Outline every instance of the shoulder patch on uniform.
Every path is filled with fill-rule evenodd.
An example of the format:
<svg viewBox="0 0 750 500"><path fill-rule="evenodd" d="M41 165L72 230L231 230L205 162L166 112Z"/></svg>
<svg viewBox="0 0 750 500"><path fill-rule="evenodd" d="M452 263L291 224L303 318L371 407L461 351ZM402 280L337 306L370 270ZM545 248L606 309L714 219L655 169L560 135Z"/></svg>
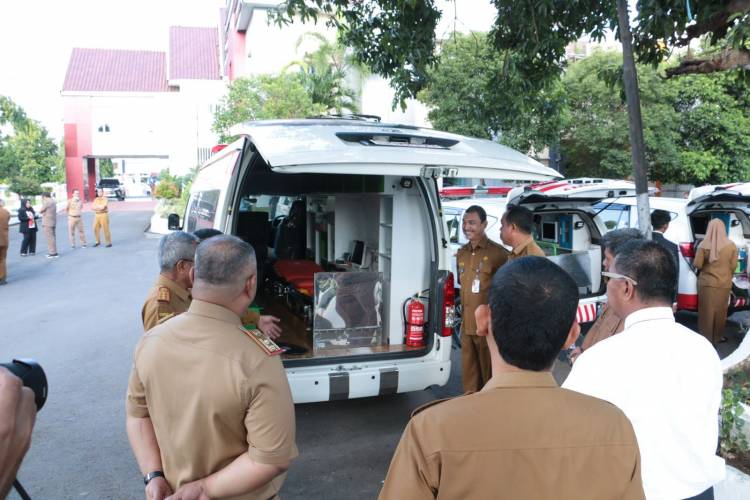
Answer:
<svg viewBox="0 0 750 500"><path fill-rule="evenodd" d="M237 327L257 344L266 354L271 356L280 354L285 351L274 342L264 333L257 329L247 329L241 326Z"/></svg>
<svg viewBox="0 0 750 500"><path fill-rule="evenodd" d="M158 289L157 300L160 302L170 302L171 300L171 293L168 287L162 286Z"/></svg>
<svg viewBox="0 0 750 500"><path fill-rule="evenodd" d="M158 312L158 317L157 324L160 324L167 320L171 318L176 315L173 313Z"/></svg>
<svg viewBox="0 0 750 500"><path fill-rule="evenodd" d="M426 409L441 403L454 399L455 398L444 398L442 399L436 399L416 408L411 414L412 418Z"/></svg>

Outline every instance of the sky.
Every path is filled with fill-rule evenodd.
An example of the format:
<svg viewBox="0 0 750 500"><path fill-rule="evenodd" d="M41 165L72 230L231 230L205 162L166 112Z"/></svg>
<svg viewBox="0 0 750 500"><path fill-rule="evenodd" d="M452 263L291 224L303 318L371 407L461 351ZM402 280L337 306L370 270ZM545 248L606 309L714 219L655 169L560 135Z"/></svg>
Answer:
<svg viewBox="0 0 750 500"><path fill-rule="evenodd" d="M28 116L42 123L56 139L62 139L63 121L62 101L60 94L71 52L74 47L153 50L166 51L168 47L168 28L173 25L213 27L218 25L219 9L226 4L224 0L0 0L0 95L8 96L25 110ZM487 30L494 20L495 11L488 0L458 0L454 3L447 0L437 0L439 7L443 8L443 17L437 31L439 37L455 28L460 31L473 30Z"/></svg>
<svg viewBox="0 0 750 500"><path fill-rule="evenodd" d="M24 108L28 116L42 123L56 139L62 138L62 101L60 95L71 51L75 47L154 50L167 51L169 26L218 26L219 10L226 2L218 0L0 0L0 95L5 95Z"/></svg>

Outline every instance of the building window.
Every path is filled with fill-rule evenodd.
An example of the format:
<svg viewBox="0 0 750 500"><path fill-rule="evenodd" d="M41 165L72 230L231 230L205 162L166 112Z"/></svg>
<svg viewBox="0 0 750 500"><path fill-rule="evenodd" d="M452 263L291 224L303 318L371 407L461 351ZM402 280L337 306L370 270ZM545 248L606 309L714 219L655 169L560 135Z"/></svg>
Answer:
<svg viewBox="0 0 750 500"><path fill-rule="evenodd" d="M107 124L103 124L99 126L97 130L101 133L109 133L110 131L110 126Z"/></svg>

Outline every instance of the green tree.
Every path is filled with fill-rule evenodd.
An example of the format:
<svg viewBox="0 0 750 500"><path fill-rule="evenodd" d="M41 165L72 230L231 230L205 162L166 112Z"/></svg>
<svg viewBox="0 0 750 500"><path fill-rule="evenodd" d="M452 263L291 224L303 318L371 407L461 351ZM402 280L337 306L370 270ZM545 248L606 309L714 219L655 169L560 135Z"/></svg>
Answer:
<svg viewBox="0 0 750 500"><path fill-rule="evenodd" d="M353 63L351 58L346 55L345 48L337 43L332 43L319 33L308 33L299 38L297 45L297 50L305 39L313 38L319 43L316 51L305 53L301 60L295 61L288 65L285 71L289 72L295 70L300 82L310 97L313 103L323 106L326 112L341 114L345 111L352 113L358 113L357 93L347 85L347 77L357 72L362 73L364 69Z"/></svg>
<svg viewBox="0 0 750 500"><path fill-rule="evenodd" d="M518 77L514 69L515 60L510 52L498 53L484 34L475 33L468 35L457 34L442 45L438 64L428 72L428 85L419 95L420 100L430 106L429 119L436 128L462 134L490 139L497 139L504 144L526 151L533 148L540 151L547 145L556 143L567 116L561 84L557 80L537 92L528 92L528 82Z"/></svg>
<svg viewBox="0 0 750 500"><path fill-rule="evenodd" d="M726 74L692 75L666 81L662 80L657 69L643 65L638 68L647 163L650 178L668 182L692 183L696 184L729 182L747 178L750 173L750 101L737 80ZM621 83L621 54L613 52L600 52L570 66L563 78L571 118L561 138L561 151L565 160L565 172L571 176L629 177L631 171L630 148L627 115Z"/></svg>
<svg viewBox="0 0 750 500"><path fill-rule="evenodd" d="M297 75L282 74L280 75L263 75L247 78L239 78L230 84L227 95L222 99L215 113L214 118L213 130L220 135L220 141L225 142L232 138L228 129L234 125L249 120L297 118L303 118L323 113L326 109L320 104L315 104L305 89Z"/></svg>
<svg viewBox="0 0 750 500"><path fill-rule="evenodd" d="M48 135L47 130L37 122L28 118L23 109L5 96L0 96L0 126L10 125L12 133L6 136L0 135L0 178L10 182L10 190L22 195L35 195L43 192L40 183L54 181L59 169L56 164L58 156L58 149L55 143Z"/></svg>
<svg viewBox="0 0 750 500"><path fill-rule="evenodd" d="M99 160L99 170L100 178L110 178L114 176L114 166L112 160L109 158L103 158Z"/></svg>
<svg viewBox="0 0 750 500"><path fill-rule="evenodd" d="M377 73L390 78L399 100L415 96L427 83L428 69L437 62L435 28L442 13L433 0L288 0L276 15L277 23L290 23L298 16L304 22L324 16L327 23L339 29L342 42L353 49L356 58ZM750 0L707 0L687 2L683 0L639 0L633 29L634 45L639 61L655 65L665 60L675 48L687 47L691 40L707 35L710 46L720 49L718 53L705 52L698 58L687 58L670 75L738 69L742 71L750 65ZM615 31L618 25L615 0L541 0L522 2L515 0L493 0L497 13L491 35L494 47L499 51L511 50L519 56L515 69L532 85L545 85L563 71L566 45L587 35L594 39L602 39L608 30ZM687 14L691 4L691 17Z"/></svg>

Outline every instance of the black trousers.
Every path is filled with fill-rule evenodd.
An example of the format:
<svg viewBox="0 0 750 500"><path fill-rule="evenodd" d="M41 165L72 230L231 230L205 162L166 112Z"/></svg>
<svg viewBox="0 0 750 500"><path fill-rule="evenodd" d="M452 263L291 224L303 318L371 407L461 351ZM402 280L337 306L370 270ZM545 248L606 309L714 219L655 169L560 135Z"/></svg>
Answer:
<svg viewBox="0 0 750 500"><path fill-rule="evenodd" d="M702 493L693 497L684 500L714 500L714 491L713 487L711 487Z"/></svg>
<svg viewBox="0 0 750 500"><path fill-rule="evenodd" d="M36 249L36 239L37 231L28 231L25 233L23 233L23 238L21 246L21 254L31 253L35 253Z"/></svg>

